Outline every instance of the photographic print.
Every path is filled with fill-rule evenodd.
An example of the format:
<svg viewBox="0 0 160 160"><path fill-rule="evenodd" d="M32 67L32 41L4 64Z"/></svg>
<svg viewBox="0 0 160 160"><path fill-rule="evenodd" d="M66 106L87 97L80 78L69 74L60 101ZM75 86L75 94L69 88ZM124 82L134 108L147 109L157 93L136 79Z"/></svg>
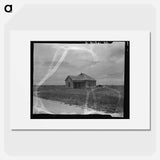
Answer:
<svg viewBox="0 0 160 160"><path fill-rule="evenodd" d="M130 41L31 41L30 45L31 59L31 119L129 119L129 61Z"/></svg>

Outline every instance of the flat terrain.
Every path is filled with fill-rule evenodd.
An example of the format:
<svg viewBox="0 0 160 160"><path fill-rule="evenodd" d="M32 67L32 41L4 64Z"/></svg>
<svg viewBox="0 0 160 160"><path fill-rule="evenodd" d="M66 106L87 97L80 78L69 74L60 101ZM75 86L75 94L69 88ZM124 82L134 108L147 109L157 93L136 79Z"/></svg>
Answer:
<svg viewBox="0 0 160 160"><path fill-rule="evenodd" d="M73 105L79 106L84 108L87 107L95 110L100 111L107 113L123 113L123 107L124 91L124 87L122 86L102 86L91 89L74 89L68 88L64 86L44 85L45 86L40 86L38 89L38 97L48 100L54 101L58 101L72 106ZM34 88L36 87L35 85Z"/></svg>

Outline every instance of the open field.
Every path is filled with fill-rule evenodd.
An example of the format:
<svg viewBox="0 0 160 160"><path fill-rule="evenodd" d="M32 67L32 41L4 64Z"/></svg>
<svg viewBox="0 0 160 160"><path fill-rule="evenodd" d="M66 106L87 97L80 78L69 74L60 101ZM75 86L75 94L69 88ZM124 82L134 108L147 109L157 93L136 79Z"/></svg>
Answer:
<svg viewBox="0 0 160 160"><path fill-rule="evenodd" d="M77 105L83 107L88 107L96 110L105 112L106 113L114 113L114 112L118 113L122 113L123 111L124 88L123 86L104 86L98 87L91 89L74 89L68 88L62 85L61 86L47 85L43 85L45 86L40 86L38 89L38 97L50 100L63 102L63 103L71 105ZM35 85L34 88L36 87Z"/></svg>

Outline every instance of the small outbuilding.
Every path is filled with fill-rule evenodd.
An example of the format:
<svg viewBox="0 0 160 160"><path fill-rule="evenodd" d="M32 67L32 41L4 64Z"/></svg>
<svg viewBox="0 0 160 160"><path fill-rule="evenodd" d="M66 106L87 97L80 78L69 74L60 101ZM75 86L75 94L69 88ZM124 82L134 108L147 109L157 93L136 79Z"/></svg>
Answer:
<svg viewBox="0 0 160 160"><path fill-rule="evenodd" d="M92 88L96 86L96 80L93 78L83 73L80 74L76 76L70 75L69 74L65 80L65 83L67 87L72 88L77 88L81 89L88 88Z"/></svg>

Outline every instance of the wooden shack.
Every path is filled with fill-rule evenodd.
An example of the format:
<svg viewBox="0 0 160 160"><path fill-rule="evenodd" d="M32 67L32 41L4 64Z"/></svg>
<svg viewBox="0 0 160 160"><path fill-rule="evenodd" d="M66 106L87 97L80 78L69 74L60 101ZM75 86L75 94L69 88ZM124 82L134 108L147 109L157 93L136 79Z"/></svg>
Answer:
<svg viewBox="0 0 160 160"><path fill-rule="evenodd" d="M82 73L76 76L70 75L69 74L65 80L65 83L67 87L72 88L77 88L81 89L88 88L92 88L96 86L96 80L93 78L87 75L87 74Z"/></svg>

